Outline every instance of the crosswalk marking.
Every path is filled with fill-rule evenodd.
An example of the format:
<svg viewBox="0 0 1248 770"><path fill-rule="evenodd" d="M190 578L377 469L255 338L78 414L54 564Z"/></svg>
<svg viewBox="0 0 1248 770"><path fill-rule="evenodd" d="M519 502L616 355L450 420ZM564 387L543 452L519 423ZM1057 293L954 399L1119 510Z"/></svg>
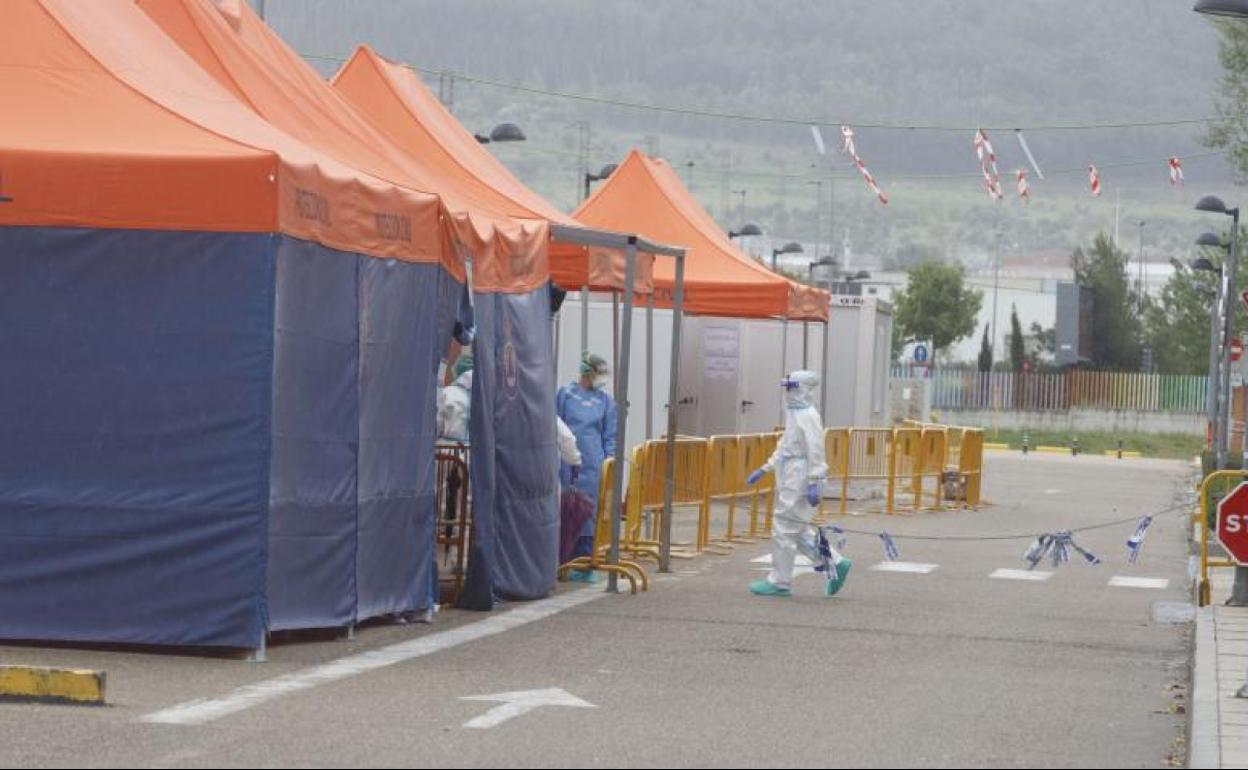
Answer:
<svg viewBox="0 0 1248 770"><path fill-rule="evenodd" d="M1046 581L1053 576L1053 572L1015 569L1000 568L991 573L989 577L994 579L1023 581L1040 582Z"/></svg>
<svg viewBox="0 0 1248 770"><path fill-rule="evenodd" d="M1111 587L1138 588L1153 589L1166 589L1169 584L1169 580L1164 578L1153 578L1118 576L1113 576L1107 584Z"/></svg>
<svg viewBox="0 0 1248 770"><path fill-rule="evenodd" d="M883 561L870 568L875 571L918 574L928 574L937 569L939 565L935 564L895 561Z"/></svg>

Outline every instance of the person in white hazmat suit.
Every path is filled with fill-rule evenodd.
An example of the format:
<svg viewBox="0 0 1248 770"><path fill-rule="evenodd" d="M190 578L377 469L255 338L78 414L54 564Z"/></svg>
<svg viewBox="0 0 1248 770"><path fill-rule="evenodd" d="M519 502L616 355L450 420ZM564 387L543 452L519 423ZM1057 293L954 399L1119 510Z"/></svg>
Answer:
<svg viewBox="0 0 1248 770"><path fill-rule="evenodd" d="M795 371L780 382L784 389L785 411L784 430L776 450L767 462L748 476L747 483L753 486L768 472L776 472L776 505L773 520L772 543L772 568L766 579L750 583L749 590L756 595L784 597L790 596L796 555L799 550L818 566L825 557L825 595L832 596L840 590L852 564L825 541L823 546L828 552L821 556L819 549L820 536L812 521L821 497L822 485L828 471L825 457L824 434L821 418L814 404L819 377L811 371Z"/></svg>
<svg viewBox="0 0 1248 770"><path fill-rule="evenodd" d="M466 352L459 356L453 368L454 381L439 391L436 416L438 436L442 442L468 444L473 370L473 356Z"/></svg>

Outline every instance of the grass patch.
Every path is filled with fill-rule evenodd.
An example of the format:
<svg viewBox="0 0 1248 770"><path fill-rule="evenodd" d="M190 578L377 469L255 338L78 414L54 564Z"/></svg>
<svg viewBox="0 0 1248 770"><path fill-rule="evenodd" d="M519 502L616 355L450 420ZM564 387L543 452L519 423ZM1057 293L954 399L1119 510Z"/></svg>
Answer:
<svg viewBox="0 0 1248 770"><path fill-rule="evenodd" d="M1086 431L1073 433L1064 431L1017 429L999 429L985 428L985 441L1008 444L1011 448L1020 449L1023 444L1023 435L1027 436L1029 446L1033 448L1040 445L1069 447L1074 438L1078 437L1081 453L1102 455L1107 451L1117 451L1121 439L1123 450L1140 452L1145 457L1180 459L1189 460L1201 454L1205 443L1203 437L1180 434L1117 433L1105 431Z"/></svg>

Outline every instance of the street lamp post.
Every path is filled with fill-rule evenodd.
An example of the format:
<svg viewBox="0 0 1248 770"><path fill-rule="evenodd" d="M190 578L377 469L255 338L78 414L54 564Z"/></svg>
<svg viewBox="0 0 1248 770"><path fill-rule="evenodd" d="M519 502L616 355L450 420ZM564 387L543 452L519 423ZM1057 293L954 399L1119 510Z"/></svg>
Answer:
<svg viewBox="0 0 1248 770"><path fill-rule="evenodd" d="M804 253L804 249L800 243L794 241L790 241L782 246L781 248L772 250L772 257L771 268L773 272L778 272L778 256L782 254L795 254Z"/></svg>
<svg viewBox="0 0 1248 770"><path fill-rule="evenodd" d="M825 256L809 263L808 268L809 273L808 282L813 286L815 285L814 276L815 267L830 266L836 266L836 260L830 256ZM808 322L803 320L803 341L802 364L803 369L808 369Z"/></svg>
<svg viewBox="0 0 1248 770"><path fill-rule="evenodd" d="M618 167L618 164L613 164L604 165L597 174L586 172L583 178L584 188L582 201L589 198L591 191L591 186L593 182L602 181L610 177Z"/></svg>
<svg viewBox="0 0 1248 770"><path fill-rule="evenodd" d="M1233 334L1235 307L1235 281L1238 258L1238 230L1239 208L1228 208L1223 201L1215 196L1205 196L1195 205L1198 211L1223 214L1232 218L1231 240L1228 261L1222 274L1222 295L1225 307L1223 322L1221 367L1219 388L1220 404L1218 423L1220 438L1217 448L1217 466L1220 471L1226 468L1229 445L1229 410L1231 398L1230 381L1230 344ZM1246 586L1245 600L1248 605L1248 586Z"/></svg>
<svg viewBox="0 0 1248 770"><path fill-rule="evenodd" d="M528 140L523 131L514 123L507 122L499 124L487 135L479 134L474 134L474 138L482 144L523 141Z"/></svg>
<svg viewBox="0 0 1248 770"><path fill-rule="evenodd" d="M1230 376L1231 367L1230 352L1235 312L1235 281L1238 257L1238 230L1239 208L1228 208L1224 202L1211 194L1200 199L1195 206L1198 211L1223 214L1232 217L1232 228L1228 261L1222 272L1222 293L1224 308L1219 396L1220 404L1217 416L1220 439L1217 446L1217 470L1226 469L1229 443L1230 426L1229 422L1231 397ZM1226 602L1231 606L1248 606L1248 568L1236 566L1232 597Z"/></svg>
<svg viewBox="0 0 1248 770"><path fill-rule="evenodd" d="M1221 290L1222 270L1204 256L1191 263L1190 267L1195 271L1211 272L1214 276L1214 282L1207 295L1211 298L1210 321L1210 343L1207 384L1207 400L1208 444L1210 450L1215 452L1220 442L1217 418L1219 406L1218 391L1219 374L1218 343L1218 335L1220 324L1222 295ZM1217 234L1207 232L1199 237L1196 244L1203 247L1216 247L1226 251L1227 246Z"/></svg>

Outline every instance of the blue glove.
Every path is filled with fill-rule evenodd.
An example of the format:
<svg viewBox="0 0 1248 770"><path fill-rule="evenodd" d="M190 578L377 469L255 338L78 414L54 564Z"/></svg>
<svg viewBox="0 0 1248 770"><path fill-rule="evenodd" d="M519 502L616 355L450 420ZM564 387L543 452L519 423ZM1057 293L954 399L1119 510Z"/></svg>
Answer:
<svg viewBox="0 0 1248 770"><path fill-rule="evenodd" d="M747 486L753 486L761 480L765 474L764 470L760 468L750 473L746 480Z"/></svg>
<svg viewBox="0 0 1248 770"><path fill-rule="evenodd" d="M814 507L818 507L821 497L820 490L820 486L818 482L809 482L806 491L806 499L810 506Z"/></svg>

